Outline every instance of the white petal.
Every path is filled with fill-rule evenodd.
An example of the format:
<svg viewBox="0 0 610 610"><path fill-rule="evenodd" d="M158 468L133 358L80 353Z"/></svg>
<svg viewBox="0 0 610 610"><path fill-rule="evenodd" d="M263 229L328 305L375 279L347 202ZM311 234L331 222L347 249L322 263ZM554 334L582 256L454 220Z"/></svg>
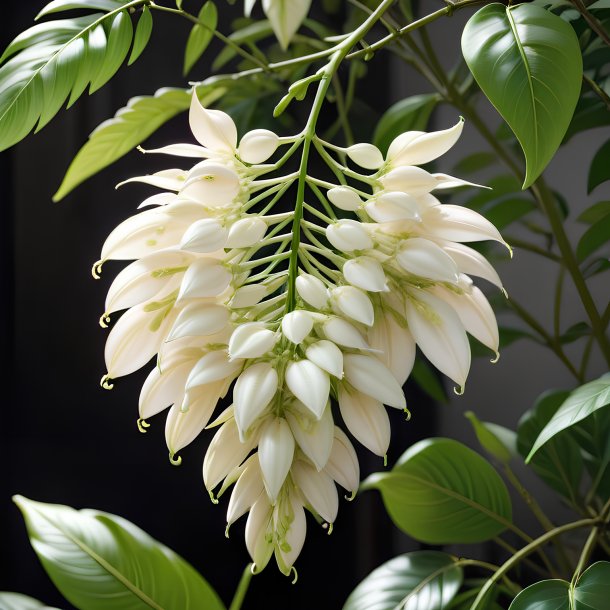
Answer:
<svg viewBox="0 0 610 610"><path fill-rule="evenodd" d="M429 192L438 187L438 183L432 174L418 167L412 166L403 166L393 169L382 177L380 181L386 190L391 191L400 191L415 197Z"/></svg>
<svg viewBox="0 0 610 610"><path fill-rule="evenodd" d="M483 293L477 287L473 286L468 294L459 295L446 289L438 289L437 294L456 311L465 330L483 344L497 354L499 346L499 332L494 312Z"/></svg>
<svg viewBox="0 0 610 610"><path fill-rule="evenodd" d="M150 418L169 406L176 403L182 399L184 392L184 385L192 363L188 360L180 365L167 369L162 374L158 367L153 368L144 383L141 390L139 400L139 414L142 419Z"/></svg>
<svg viewBox="0 0 610 610"><path fill-rule="evenodd" d="M235 419L231 419L220 427L212 439L205 455L203 466L203 479L207 490L212 491L235 467L240 465L255 445L255 436L245 442L241 442Z"/></svg>
<svg viewBox="0 0 610 610"><path fill-rule="evenodd" d="M233 153L236 147L237 141L237 131L234 123L230 116L223 112L216 110L206 110L200 103L194 89L190 107L189 118L190 127L195 137L203 146L212 150Z"/></svg>
<svg viewBox="0 0 610 610"><path fill-rule="evenodd" d="M254 164L259 164L264 162L271 157L276 150L279 144L279 138L274 132L264 129L255 129L245 134L242 138L239 145L238 153L240 157L245 163Z"/></svg>
<svg viewBox="0 0 610 610"><path fill-rule="evenodd" d="M384 292L388 291L385 274L380 263L373 258L361 256L347 261L343 267L343 274L346 280L351 284L364 290L374 292Z"/></svg>
<svg viewBox="0 0 610 610"><path fill-rule="evenodd" d="M193 302L187 305L179 314L166 341L170 341L189 336L205 336L214 334L219 332L227 326L229 319L229 311L225 306L206 303Z"/></svg>
<svg viewBox="0 0 610 610"><path fill-rule="evenodd" d="M278 385L278 374L271 364L264 362L254 364L245 370L238 378L233 391L235 418L242 437L246 437L248 429L263 412L275 395Z"/></svg>
<svg viewBox="0 0 610 610"><path fill-rule="evenodd" d="M278 566L284 575L289 575L293 565L301 551L305 541L306 533L306 519L303 507L296 494L292 493L290 496L290 505L289 514L291 518L289 527L282 544L276 545L275 550L275 554ZM275 530L286 527L286 522L283 515L278 515ZM278 509L276 506L276 513Z"/></svg>
<svg viewBox="0 0 610 610"><path fill-rule="evenodd" d="M331 189L327 192L327 196L330 202L337 208L347 211L354 211L358 209L362 206L362 201L358 195L350 188L345 186L339 186Z"/></svg>
<svg viewBox="0 0 610 610"><path fill-rule="evenodd" d="M225 350L216 350L209 352L199 359L189 374L186 384L187 389L217 381L235 377L243 366L243 362L231 359Z"/></svg>
<svg viewBox="0 0 610 610"><path fill-rule="evenodd" d="M299 487L303 495L312 507L323 519L329 523L333 523L336 517L338 510L338 494L332 478L323 471L319 472L313 467L302 461L297 461L294 465L292 471L295 484Z"/></svg>
<svg viewBox="0 0 610 610"><path fill-rule="evenodd" d="M232 224L229 230L225 248L243 248L252 246L258 243L263 237L267 229L267 224L260 217L247 217L239 220Z"/></svg>
<svg viewBox="0 0 610 610"><path fill-rule="evenodd" d="M503 290L503 284L498 274L486 258L476 250L462 244L454 242L445 242L442 247L455 262L460 272L485 279L498 287Z"/></svg>
<svg viewBox="0 0 610 610"><path fill-rule="evenodd" d="M389 406L401 409L406 407L405 397L401 387L391 372L380 360L372 356L357 354L344 354L344 371L345 379L356 389L372 397Z"/></svg>
<svg viewBox="0 0 610 610"><path fill-rule="evenodd" d="M313 327L313 318L306 312L301 310L298 310L287 313L283 318L281 324L283 335L290 341L296 344L300 344L309 334Z"/></svg>
<svg viewBox="0 0 610 610"><path fill-rule="evenodd" d="M391 433L390 422L386 411L382 403L360 392L349 393L344 387L340 387L338 399L341 415L348 429L358 441L375 454L381 456L386 455L389 445Z"/></svg>
<svg viewBox="0 0 610 610"><path fill-rule="evenodd" d="M158 351L159 347L173 322L176 313L171 313L164 316L164 311L147 311L145 303L132 308L123 314L111 331L105 344L105 359L109 378L115 378L130 374L145 365Z"/></svg>
<svg viewBox="0 0 610 610"><path fill-rule="evenodd" d="M469 186L478 188L491 189L488 187L451 176L446 174L440 173L435 173L431 175L433 175L437 183L436 190L443 190L455 188L465 186Z"/></svg>
<svg viewBox="0 0 610 610"><path fill-rule="evenodd" d="M282 48L286 49L308 12L311 4L311 0L262 0L262 6L265 13Z"/></svg>
<svg viewBox="0 0 610 610"><path fill-rule="evenodd" d="M424 354L434 366L457 383L460 387L464 386L470 366L470 348L464 328L458 316L452 308L443 301L424 291L419 291L413 296L417 301L407 300L406 307L406 316L411 334Z"/></svg>
<svg viewBox="0 0 610 610"><path fill-rule="evenodd" d="M155 195L149 197L143 201L138 205L138 209L142 209L147 207L160 206L164 206L175 200L178 197L176 193L167 192L163 193L159 193Z"/></svg>
<svg viewBox="0 0 610 610"><path fill-rule="evenodd" d="M194 223L187 229L183 236L179 247L183 250L199 253L207 253L214 252L225 247L227 239L227 231L218 220L210 218L205 218Z"/></svg>
<svg viewBox="0 0 610 610"><path fill-rule="evenodd" d="M329 241L336 249L346 252L351 252L357 250L365 250L373 247L373 243L369 235L363 227L360 222L348 219L342 219L333 224L329 225L326 230L326 236Z"/></svg>
<svg viewBox="0 0 610 610"><path fill-rule="evenodd" d="M319 419L323 413L328 401L330 389L330 380L327 373L323 371L311 361L305 359L298 361L292 361L288 363L285 374L285 381L288 387L295 396Z"/></svg>
<svg viewBox="0 0 610 610"><path fill-rule="evenodd" d="M353 446L346 434L337 426L335 426L334 433L334 441L330 456L324 470L328 474L340 485L345 489L354 493L358 490L360 474L358 458Z"/></svg>
<svg viewBox="0 0 610 610"><path fill-rule="evenodd" d="M373 324L375 315L371 301L367 294L361 290L353 286L342 286L331 290L331 304L334 311L339 314L342 314L356 321L369 326Z"/></svg>
<svg viewBox="0 0 610 610"><path fill-rule="evenodd" d="M388 191L381 194L368 202L365 206L367 214L375 221L381 223L405 220L420 221L419 205L415 198L405 193L397 191Z"/></svg>
<svg viewBox="0 0 610 610"><path fill-rule="evenodd" d="M400 248L396 256L396 260L405 271L414 275L440 282L448 282L454 284L458 282L458 269L452 258L439 246L428 239L413 237L401 242Z"/></svg>
<svg viewBox="0 0 610 610"><path fill-rule="evenodd" d="M245 533L245 540L248 551L254 564L253 568L255 572L260 572L267 564L273 553L274 548L273 539L273 521L272 517L273 511L266 494L262 494L250 510L246 524Z"/></svg>
<svg viewBox="0 0 610 610"><path fill-rule="evenodd" d="M334 427L331 409L329 405L325 410L321 418L317 420L307 415L296 409L290 411L286 411L285 415L295 439L300 448L303 452L313 463L318 470L324 469L329 458L333 443L334 435Z"/></svg>
<svg viewBox="0 0 610 610"><path fill-rule="evenodd" d="M343 375L343 355L340 349L333 342L326 340L320 340L310 345L306 350L307 359L314 363L320 368L338 378L341 379Z"/></svg>
<svg viewBox="0 0 610 610"><path fill-rule="evenodd" d="M445 204L439 206L431 207L422 214L424 228L438 238L458 242L466 242L488 240L494 240L506 244L496 228L482 216L476 212L461 206Z"/></svg>
<svg viewBox="0 0 610 610"><path fill-rule="evenodd" d="M245 462L245 466L236 483L231 495L227 510L227 522L229 526L248 511L264 490L264 486L260 469L258 458L258 454L254 454Z"/></svg>
<svg viewBox="0 0 610 610"><path fill-rule="evenodd" d="M367 143L358 143L347 148L346 152L349 158L361 167L372 170L380 168L384 162L383 156L380 150L374 145Z"/></svg>
<svg viewBox="0 0 610 610"><path fill-rule="evenodd" d="M142 183L166 190L171 191L179 191L182 187L186 178L187 173L183 170L174 168L156 172L155 174L135 177L125 180L117 185L117 188L129 183Z"/></svg>
<svg viewBox="0 0 610 610"><path fill-rule="evenodd" d="M273 349L279 337L276 333L266 328L264 323L256 322L240 324L233 332L230 339L228 351L231 358L257 358L263 356Z"/></svg>
<svg viewBox="0 0 610 610"><path fill-rule="evenodd" d="M303 273L298 276L295 283L298 294L304 301L315 309L320 310L325 308L328 300L328 293L324 284L321 280L312 275Z"/></svg>
<svg viewBox="0 0 610 610"><path fill-rule="evenodd" d="M368 339L370 346L380 352L378 357L392 373L401 387L405 383L412 370L416 353L416 345L409 331L398 323L392 313L384 312L376 318L374 326L368 331Z"/></svg>
<svg viewBox="0 0 610 610"><path fill-rule="evenodd" d="M363 337L356 327L339 317L330 317L322 326L322 331L327 338L334 343L346 347L356 349L371 349Z"/></svg>
<svg viewBox="0 0 610 610"><path fill-rule="evenodd" d="M250 285L246 285L241 287L236 290L230 302L230 305L232 309L251 307L261 301L267 294L267 289L264 285L258 284L252 284Z"/></svg>
<svg viewBox="0 0 610 610"><path fill-rule="evenodd" d="M190 158L207 158L213 155L213 152L201 146L185 143L177 144L169 145L155 149L147 149L145 150L140 148L139 150L147 154L166 154Z"/></svg>
<svg viewBox="0 0 610 610"><path fill-rule="evenodd" d="M181 405L176 404L170 409L166 422L165 433L167 446L172 456L193 441L206 426L219 400L223 385L220 381L197 389L197 397L190 401L188 411L181 411Z"/></svg>
<svg viewBox="0 0 610 610"><path fill-rule="evenodd" d="M239 193L240 184L239 177L235 171L224 165L210 160L206 160L198 164L189 172L189 176L180 192L181 196L187 197L207 206L221 206L232 202Z"/></svg>
<svg viewBox="0 0 610 610"><path fill-rule="evenodd" d="M232 275L229 270L225 267L216 259L205 257L195 261L189 266L184 275L179 291L178 300L193 298L201 298L218 296L228 287L232 279Z"/></svg>
<svg viewBox="0 0 610 610"><path fill-rule="evenodd" d="M178 281L183 271L178 271L182 267L186 267L193 259L192 255L186 254L179 251L163 251L151 254L128 265L117 275L108 291L105 304L105 312L109 313L132 307L153 298L163 291L169 293L168 285Z"/></svg>
<svg viewBox="0 0 610 610"><path fill-rule="evenodd" d="M295 441L288 422L282 418L276 418L264 427L260 436L258 449L260 466L266 491L271 503L275 504L278 495L292 464L295 447Z"/></svg>
<svg viewBox="0 0 610 610"><path fill-rule="evenodd" d="M417 132L407 132L394 139L389 148L387 157L393 166L404 165L421 165L429 162L441 156L451 149L461 135L464 121L460 119L456 125L449 129L427 133ZM418 134L412 138L413 133Z"/></svg>

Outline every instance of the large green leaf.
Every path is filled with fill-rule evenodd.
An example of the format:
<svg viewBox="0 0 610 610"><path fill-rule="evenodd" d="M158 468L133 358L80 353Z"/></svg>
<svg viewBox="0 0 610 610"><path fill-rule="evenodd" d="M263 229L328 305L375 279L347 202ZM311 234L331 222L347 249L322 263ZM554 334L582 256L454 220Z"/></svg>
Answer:
<svg viewBox="0 0 610 610"><path fill-rule="evenodd" d="M24 516L32 545L49 576L67 600L77 607L89 610L133 610L140 608L194 610L222 610L224 606L212 588L187 562L134 525L120 517L94 510L75 510L66 506L40 503L18 496L14 499Z"/></svg>
<svg viewBox="0 0 610 610"><path fill-rule="evenodd" d="M509 610L531 610L534 608L537 610L570 610L569 595L570 584L563 580L556 579L541 581L529 586L519 593L510 605Z"/></svg>
<svg viewBox="0 0 610 610"><path fill-rule="evenodd" d="M587 192L591 193L596 187L610 179L610 165L609 161L610 157L610 139L601 146L594 156L589 169L587 185Z"/></svg>
<svg viewBox="0 0 610 610"><path fill-rule="evenodd" d="M578 499L578 490L581 478L583 466L581 454L579 447L570 435L559 435L549 441L533 458L530 463L536 474L555 490L575 504ZM519 452L523 457L527 456L541 431L547 424L567 397L569 392L559 391L544 393L536 402L534 406L523 415L518 424L517 433L517 447Z"/></svg>
<svg viewBox="0 0 610 610"><path fill-rule="evenodd" d="M187 89L164 88L159 90L152 96L141 96L130 99L126 107L119 109L114 117L101 124L91 134L86 144L82 147L73 160L53 200L58 201L89 177L95 174L135 148L162 125L179 113L188 109L190 102L190 93ZM223 88L201 88L199 94L203 105L211 104L223 94Z"/></svg>
<svg viewBox="0 0 610 610"><path fill-rule="evenodd" d="M385 153L394 138L404 132L414 130L426 130L430 115L439 101L438 94L423 94L406 98L394 104L383 114L376 127L373 138L373 143Z"/></svg>
<svg viewBox="0 0 610 610"><path fill-rule="evenodd" d="M16 37L0 58L0 63L5 62L0 69L0 151L23 139L35 126L38 131L51 120L68 99L68 107L77 100L88 86L91 93L103 86L116 72L127 56L133 39L133 28L128 10L144 3L147 0L133 0L128 2L106 4L95 2L90 7L100 6L115 7L107 13L95 13L71 19L64 19L37 24ZM64 2L51 9L58 10L88 6L83 3Z"/></svg>
<svg viewBox="0 0 610 610"><path fill-rule="evenodd" d="M385 506L394 523L409 535L420 541L433 544L454 543L472 543L487 540L497 535L510 525L512 509L509 495L504 483L496 471L481 456L457 441L443 438L434 438L418 442L405 452L390 472L376 473L367 478L362 485L363 489L376 488L381 492Z"/></svg>
<svg viewBox="0 0 610 610"><path fill-rule="evenodd" d="M211 0L208 0L202 7L198 15L198 19L202 25L198 24L194 25L189 35L185 50L184 65L183 72L185 76L201 56L213 38L214 32L216 28L218 20L218 14L216 6Z"/></svg>
<svg viewBox="0 0 610 610"><path fill-rule="evenodd" d="M467 411L464 415L469 420L472 425L478 441L485 451L502 463L507 464L511 459L517 455L516 442L516 433L511 430L490 422L484 422L478 419L475 413L471 411Z"/></svg>
<svg viewBox="0 0 610 610"><path fill-rule="evenodd" d="M416 551L396 557L377 568L366 577L352 592L344 605L342 610L394 610L398 608L406 610L442 610L453 598L461 586L463 574L461 568L455 565L455 558L445 553L437 551Z"/></svg>
<svg viewBox="0 0 610 610"><path fill-rule="evenodd" d="M558 434L586 418L597 410L610 405L610 373L607 373L597 380L585 384L574 390L560 407L541 431L525 461L530 461L539 449Z"/></svg>
<svg viewBox="0 0 610 610"><path fill-rule="evenodd" d="M538 6L527 3L509 7L494 3L481 8L467 23L462 36L462 50L466 61L481 89L512 129L520 143L526 157L526 173L523 189L531 185L544 169L561 143L570 122L580 94L582 75L582 61L578 39L572 27L561 18Z"/></svg>
<svg viewBox="0 0 610 610"><path fill-rule="evenodd" d="M9 592L4 592L0 591L0 608L3 610L56 610L33 598L19 593Z"/></svg>
<svg viewBox="0 0 610 610"><path fill-rule="evenodd" d="M599 561L589 567L579 578L573 593L574 605L574 610L607 610L610 598L610 562L606 561Z"/></svg>

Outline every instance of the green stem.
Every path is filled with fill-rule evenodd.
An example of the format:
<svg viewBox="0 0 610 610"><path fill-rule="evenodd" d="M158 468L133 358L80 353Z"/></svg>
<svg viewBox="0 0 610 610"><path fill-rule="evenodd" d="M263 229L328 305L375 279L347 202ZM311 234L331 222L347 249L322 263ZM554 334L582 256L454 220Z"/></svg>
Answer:
<svg viewBox="0 0 610 610"><path fill-rule="evenodd" d="M505 239L510 245L516 249L520 249L537 254L538 255L558 263L561 262L561 258L552 252L522 239L506 235Z"/></svg>
<svg viewBox="0 0 610 610"><path fill-rule="evenodd" d="M599 523L593 528L588 537L583 548L572 579L572 584L575 584L578 580L582 572L587 566L590 556L594 549L598 541L601 530L601 526L608 522L610 511L610 498L600 512L599 517L602 523Z"/></svg>
<svg viewBox="0 0 610 610"><path fill-rule="evenodd" d="M243 572L229 609L230 610L240 610L241 608L253 574L252 569L254 564L250 563L246 567Z"/></svg>
<svg viewBox="0 0 610 610"><path fill-rule="evenodd" d="M605 26L601 23L590 13L582 0L572 0L573 4L581 14L591 28L603 41L606 45L610 46L610 37L603 27Z"/></svg>
<svg viewBox="0 0 610 610"><path fill-rule="evenodd" d="M547 579L551 575L537 564L532 561L528 558L524 558L523 563L527 565L531 569L539 574L542 578ZM492 540L504 549L510 554L512 555L516 553L517 549L504 540L498 536Z"/></svg>
<svg viewBox="0 0 610 610"><path fill-rule="evenodd" d="M594 80L583 74L583 80L591 89L602 101L607 107L610 111L610 98L608 95Z"/></svg>
<svg viewBox="0 0 610 610"><path fill-rule="evenodd" d="M563 300L562 297L563 287L565 275L565 267L560 264L555 290L553 323L553 331L555 339L559 341L561 333L561 308Z"/></svg>
<svg viewBox="0 0 610 610"><path fill-rule="evenodd" d="M470 610L479 610L485 607L481 605L486 599L487 595L494 585L508 572L530 554L557 536L567 532L589 526L595 525L600 521L597 519L584 519L557 527L539 537L518 551L503 564L487 581L478 594Z"/></svg>
<svg viewBox="0 0 610 610"><path fill-rule="evenodd" d="M303 206L305 199L305 190L307 178L308 162L312 143L315 137L316 125L332 78L352 47L366 34L392 4L394 0L383 0L368 18L345 39L338 44L328 63L323 69L309 117L303 133L303 146L301 160L298 173L298 183L292 231L293 237L289 262L289 269L286 306L286 312L294 311L296 304L296 289L295 284L298 272L298 266L301 235L301 221L303 217Z"/></svg>

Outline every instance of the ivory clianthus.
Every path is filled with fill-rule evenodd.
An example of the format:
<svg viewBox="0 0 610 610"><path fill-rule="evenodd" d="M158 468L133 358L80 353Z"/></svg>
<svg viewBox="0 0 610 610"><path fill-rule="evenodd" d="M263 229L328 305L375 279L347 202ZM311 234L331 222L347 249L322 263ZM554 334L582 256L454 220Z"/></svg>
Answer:
<svg viewBox="0 0 610 610"><path fill-rule="evenodd" d="M460 206L441 204L432 192L468 183L444 174L431 174L416 166L441 156L458 140L463 124L435 133L408 132L395 139L385 157L370 143L345 149L349 159L376 173L361 177L371 188L368 194L347 185L326 185L328 202L354 214L348 219L329 218L324 226L303 219L303 241L297 245L301 266L295 275L286 265L294 235L280 231L293 221L293 212L270 213L297 177L293 174L270 178L299 145L302 137L282 138L267 130L253 130L238 140L236 127L227 113L203 108L193 95L189 122L198 145L179 144L152 151L200 159L190 170L173 169L130 180L147 183L164 189L141 204L145 210L121 223L107 238L96 273L106 259L137 259L118 274L109 291L102 325L108 324L113 313L127 309L110 331L105 352L108 371L102 385L112 387L111 380L132 373L157 355L157 364L146 379L140 395L140 427L145 430L147 420L170 406L166 422L166 440L172 459L206 428L216 429L203 462L203 482L214 500L233 485L227 512L228 527L247 512L246 545L257 570L263 569L273 554L281 571L289 575L304 543L306 529L305 508L332 526L338 512L337 484L354 495L359 485L359 463L349 438L334 422L331 401L336 398L345 425L354 438L377 455L385 456L390 442L390 423L384 406L407 409L402 387L412 370L416 344L438 369L463 388L471 362L467 331L497 354L498 330L492 309L468 275L483 277L502 288L496 272L481 254L461 243L484 239L503 240L495 228L478 214ZM231 392L231 405L211 422L217 403ZM278 163L266 163L284 144L292 147ZM332 268L318 261L325 256ZM333 249L322 248L325 238ZM293 290L294 306L287 296Z"/></svg>

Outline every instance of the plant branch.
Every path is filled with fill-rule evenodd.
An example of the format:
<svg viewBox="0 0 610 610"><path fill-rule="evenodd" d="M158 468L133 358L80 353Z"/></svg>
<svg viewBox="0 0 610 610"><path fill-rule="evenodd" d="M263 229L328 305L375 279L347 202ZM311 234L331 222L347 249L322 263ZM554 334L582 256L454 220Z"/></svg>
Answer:
<svg viewBox="0 0 610 610"><path fill-rule="evenodd" d="M610 37L604 28L603 24L598 21L587 8L582 0L572 0L572 3L586 21L590 27L606 45L610 46Z"/></svg>
<svg viewBox="0 0 610 610"><path fill-rule="evenodd" d="M602 100L610 111L610 97L606 93L594 80L583 74L583 80L592 90Z"/></svg>
<svg viewBox="0 0 610 610"><path fill-rule="evenodd" d="M230 610L240 610L241 608L250 583L253 573L254 564L250 563L246 567L243 572L229 609Z"/></svg>

